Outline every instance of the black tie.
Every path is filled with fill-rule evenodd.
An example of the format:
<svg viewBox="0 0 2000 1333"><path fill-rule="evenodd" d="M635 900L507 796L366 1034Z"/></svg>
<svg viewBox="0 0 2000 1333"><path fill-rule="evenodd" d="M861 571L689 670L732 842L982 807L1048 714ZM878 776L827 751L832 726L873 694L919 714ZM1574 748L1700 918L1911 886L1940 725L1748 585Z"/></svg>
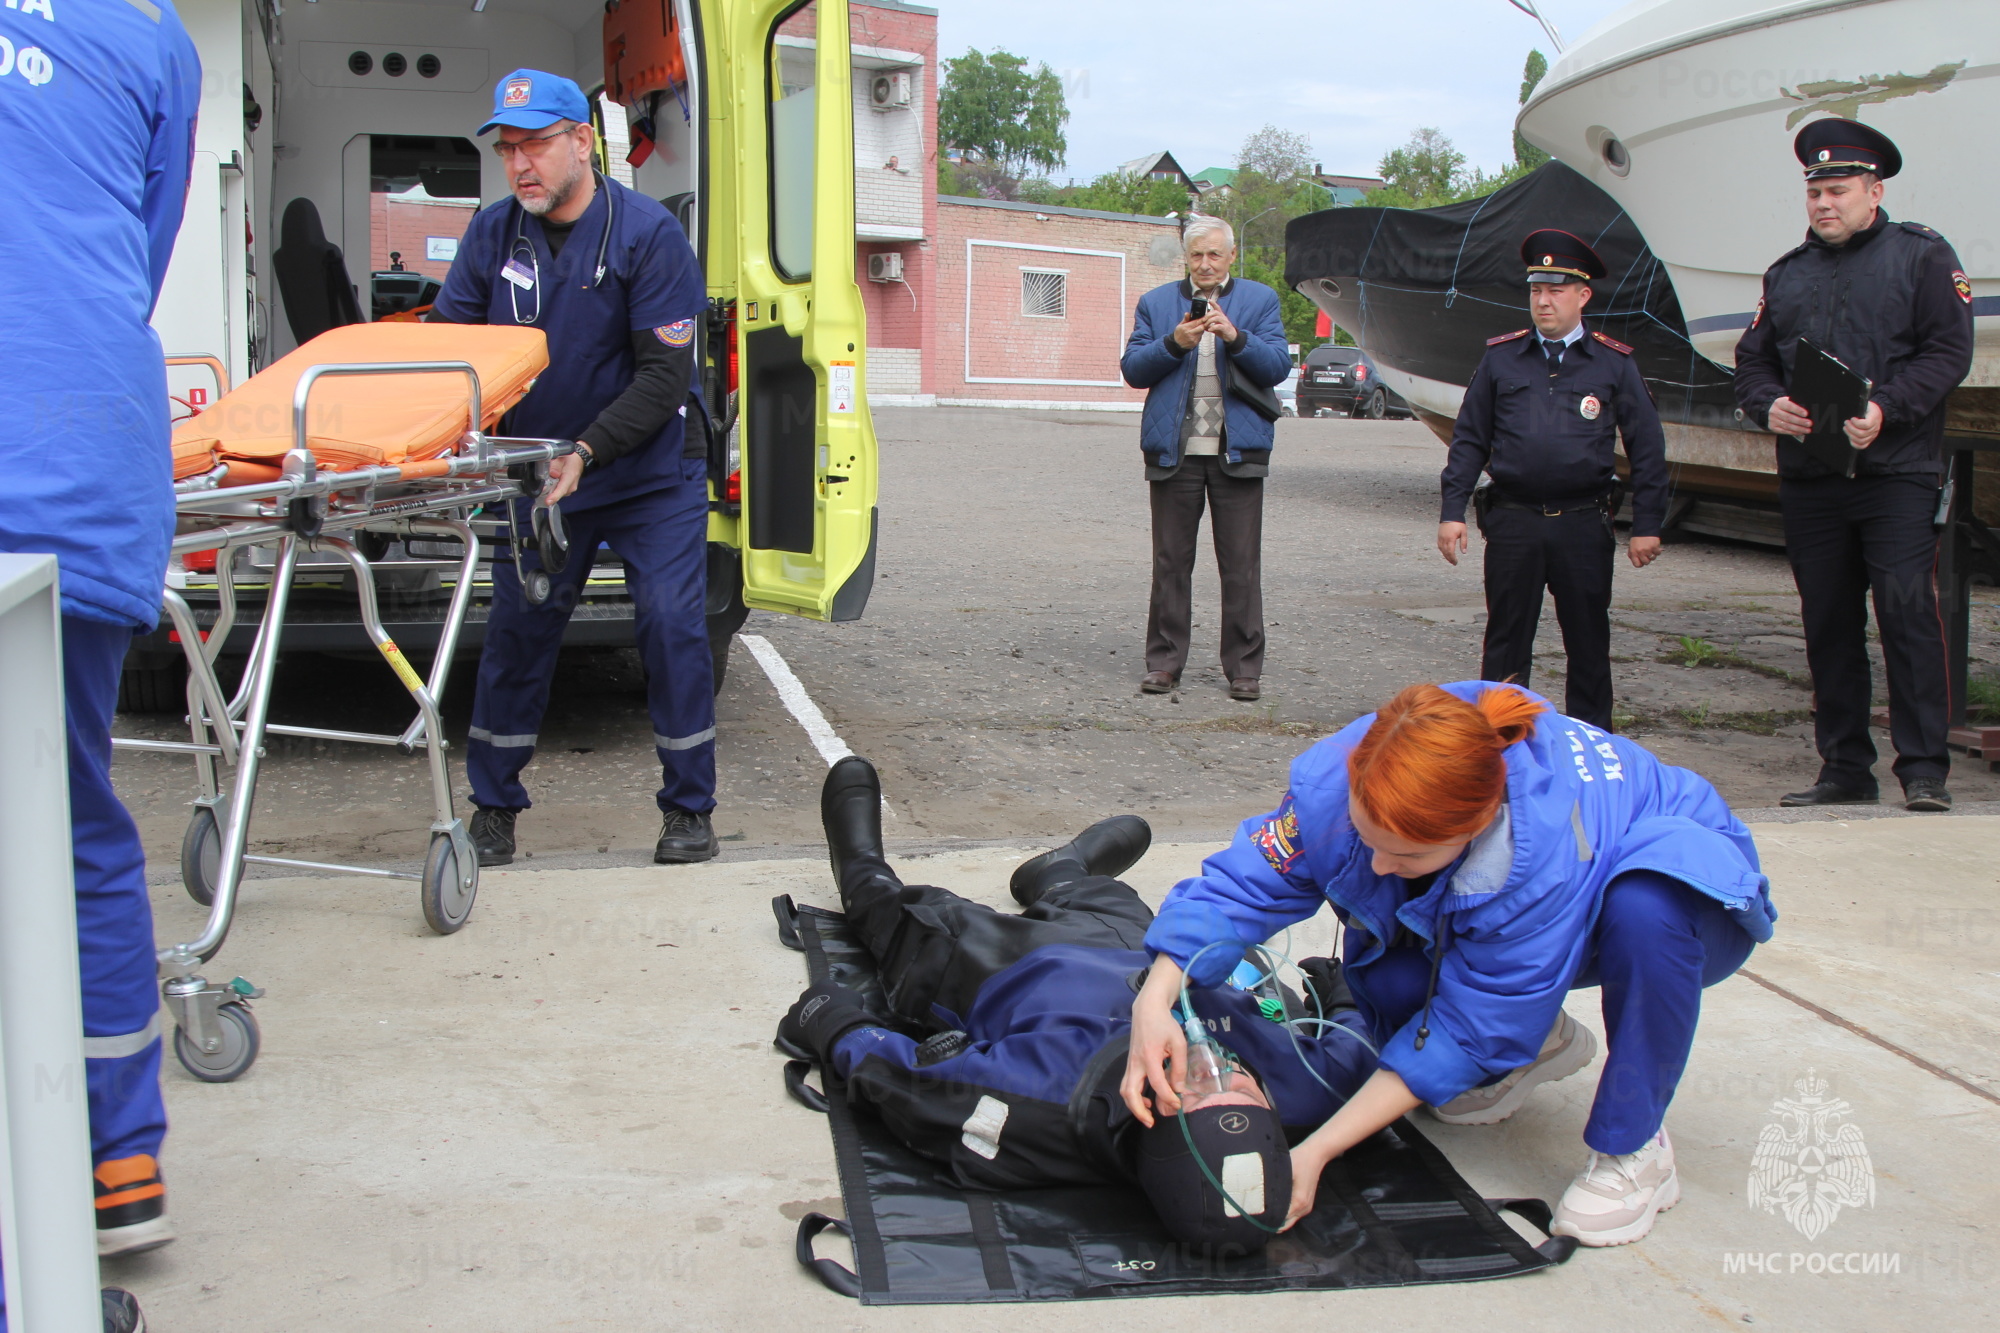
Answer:
<svg viewBox="0 0 2000 1333"><path fill-rule="evenodd" d="M1544 339L1543 344L1551 375L1555 374L1560 364L1566 344L1563 341Z"/></svg>

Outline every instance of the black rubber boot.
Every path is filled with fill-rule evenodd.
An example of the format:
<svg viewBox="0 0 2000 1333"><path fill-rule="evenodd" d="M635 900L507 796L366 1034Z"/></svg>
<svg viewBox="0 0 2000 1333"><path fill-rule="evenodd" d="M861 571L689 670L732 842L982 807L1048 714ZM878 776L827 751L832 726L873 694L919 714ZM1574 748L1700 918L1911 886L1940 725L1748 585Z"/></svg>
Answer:
<svg viewBox="0 0 2000 1333"><path fill-rule="evenodd" d="M1033 906L1053 885L1093 875L1116 877L1141 859L1150 846L1151 832L1146 820L1135 815L1119 815L1092 825L1066 844L1022 863L1010 878L1010 893L1023 908Z"/></svg>
<svg viewBox="0 0 2000 1333"><path fill-rule="evenodd" d="M881 792L879 776L870 761L852 754L834 763L822 788L822 821L835 883L843 883L847 865L862 857L885 861L881 830Z"/></svg>

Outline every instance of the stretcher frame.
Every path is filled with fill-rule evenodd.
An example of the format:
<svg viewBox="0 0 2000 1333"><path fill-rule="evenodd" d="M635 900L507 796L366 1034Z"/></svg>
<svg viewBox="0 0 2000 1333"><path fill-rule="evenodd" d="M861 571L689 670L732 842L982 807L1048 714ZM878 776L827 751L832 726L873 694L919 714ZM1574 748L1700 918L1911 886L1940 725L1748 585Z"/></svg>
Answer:
<svg viewBox="0 0 2000 1333"><path fill-rule="evenodd" d="M204 633L185 598L169 586L162 602L187 661L189 742L115 739L118 748L184 754L194 759L199 789L182 852L182 879L191 897L210 909L205 929L195 939L158 949L163 999L176 1025L174 1052L191 1074L206 1082L231 1082L255 1062L261 1034L246 1002L265 993L240 977L218 985L200 974L228 938L247 866L251 864L419 882L422 913L435 932L452 934L468 920L477 892L478 858L464 823L455 813L439 709L483 551L469 514L478 506L501 504L516 561L528 534L513 532L513 500L538 494L551 461L576 451L574 441L497 437L483 432L481 385L476 368L464 361L325 363L302 373L292 398L293 442L276 480L229 486L227 463L175 485L179 524L172 555L216 551L218 617ZM407 755L426 752L434 810L422 872L249 854L248 835L268 735L392 746ZM417 705L417 717L398 735L277 724L268 720L272 691L293 578L301 551L332 551L352 570L364 631ZM336 472L319 469L309 446L307 406L314 384L331 377L463 373L469 384L469 426L454 451L438 458ZM455 537L464 549L428 681L407 662L381 622L372 561L350 537L361 533ZM230 552L251 546L271 546L275 555L268 597L236 692L224 693L215 666L240 613Z"/></svg>

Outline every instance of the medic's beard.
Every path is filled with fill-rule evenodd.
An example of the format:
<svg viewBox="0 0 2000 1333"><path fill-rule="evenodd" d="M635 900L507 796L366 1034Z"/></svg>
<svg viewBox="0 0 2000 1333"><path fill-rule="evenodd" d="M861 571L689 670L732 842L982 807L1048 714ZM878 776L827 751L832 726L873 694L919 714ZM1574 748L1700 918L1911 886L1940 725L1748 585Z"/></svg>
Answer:
<svg viewBox="0 0 2000 1333"><path fill-rule="evenodd" d="M538 217L544 216L550 212L562 208L574 195L583 182L587 168L584 164L571 159L567 175L561 181L551 182L545 179L540 182L544 192L538 200L522 197L517 183L516 194L517 200L526 212Z"/></svg>

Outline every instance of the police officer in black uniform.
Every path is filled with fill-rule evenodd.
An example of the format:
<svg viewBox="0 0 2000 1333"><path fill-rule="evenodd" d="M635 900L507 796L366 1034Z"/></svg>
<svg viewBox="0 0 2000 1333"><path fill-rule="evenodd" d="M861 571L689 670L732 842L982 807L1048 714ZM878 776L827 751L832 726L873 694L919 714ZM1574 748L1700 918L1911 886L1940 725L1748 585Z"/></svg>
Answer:
<svg viewBox="0 0 2000 1333"><path fill-rule="evenodd" d="M1584 327L1581 315L1606 267L1588 244L1564 230L1534 231L1523 244L1534 327L1488 339L1488 349L1467 388L1443 473L1438 549L1453 566L1467 547L1465 513L1482 469L1493 478L1479 505L1488 619L1480 673L1483 679L1528 685L1544 587L1553 593L1568 660L1565 713L1609 731L1612 707L1609 624L1616 497L1614 449L1620 433L1631 468L1633 519L1628 558L1639 568L1657 558L1668 490L1663 434L1655 404L1626 345Z"/></svg>
<svg viewBox="0 0 2000 1333"><path fill-rule="evenodd" d="M1743 411L1778 435L1777 453L1787 550L1800 594L1822 767L1813 787L1782 797L1787 807L1874 802L1878 799L1870 725L1872 676L1866 643L1866 596L1872 591L1887 673L1895 772L1912 811L1948 811L1950 685L1934 575L1945 397L1969 372L1974 344L1970 286L1951 246L1929 226L1892 222L1881 206L1884 180L1901 170L1901 153L1886 136L1854 121L1827 119L1810 123L1795 136L1795 153L1805 167L1809 236L1767 270L1758 310L1736 349L1735 392ZM1803 336L1873 384L1865 414L1844 423L1845 434L1861 453L1852 479L1808 454L1795 438L1811 432L1812 418L1788 394L1799 339Z"/></svg>

